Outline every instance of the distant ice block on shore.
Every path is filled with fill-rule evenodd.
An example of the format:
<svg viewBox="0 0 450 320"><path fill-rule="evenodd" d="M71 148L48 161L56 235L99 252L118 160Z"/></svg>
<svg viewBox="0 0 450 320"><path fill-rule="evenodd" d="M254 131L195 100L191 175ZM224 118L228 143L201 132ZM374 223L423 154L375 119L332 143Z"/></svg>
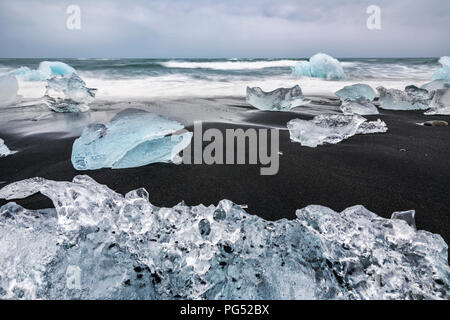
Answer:
<svg viewBox="0 0 450 320"><path fill-rule="evenodd" d="M11 151L6 145L3 139L0 138L0 158L3 157L5 157L12 154L16 153L15 151Z"/></svg>
<svg viewBox="0 0 450 320"><path fill-rule="evenodd" d="M0 107L4 107L9 106L14 104L18 101L20 100L20 96L17 94L19 89L17 80L13 75L7 74L5 75L0 76Z"/></svg>
<svg viewBox="0 0 450 320"><path fill-rule="evenodd" d="M361 115L372 115L379 114L379 112L377 108L373 103L368 100L363 98L360 98L353 101L349 100L347 100L343 101L340 107L341 111L346 115L358 114Z"/></svg>
<svg viewBox="0 0 450 320"><path fill-rule="evenodd" d="M0 198L9 200L26 198L38 192L51 199L54 209L28 210L13 202L0 206L0 298L5 299L205 299L242 299L246 300L295 299L450 299L450 268L447 261L448 246L440 235L416 229L410 225L415 218L396 213L391 220L383 218L360 205L352 206L340 212L318 205L310 205L295 212L291 219L268 221L256 215L249 214L238 205L228 200L206 207L202 205L190 206L182 202L172 207L158 207L149 202L150 194L143 188L133 190L124 195L120 194L84 175L74 177L72 182L32 178L12 183L0 189Z"/></svg>
<svg viewBox="0 0 450 320"><path fill-rule="evenodd" d="M346 75L339 61L336 59L326 54L322 53L317 53L310 58L309 61L301 61L296 64L292 69L292 75L296 77L304 76L309 77L323 78L329 80L334 80L345 79Z"/></svg>
<svg viewBox="0 0 450 320"><path fill-rule="evenodd" d="M372 87L366 84L355 84L353 85L345 86L341 89L334 93L340 98L341 101L349 100L354 101L360 99L366 99L370 101L371 101L375 98L376 94Z"/></svg>
<svg viewBox="0 0 450 320"><path fill-rule="evenodd" d="M439 80L435 80L431 82L425 84L421 86L421 88L429 91L429 92L433 90L443 89L450 88L450 79L443 79Z"/></svg>
<svg viewBox="0 0 450 320"><path fill-rule="evenodd" d="M303 95L301 87L297 85L291 88L279 88L270 92L264 92L261 88L257 87L252 87L254 88L247 87L246 92L246 101L251 105L261 110L270 111L288 111L293 108L299 106L303 105L309 102Z"/></svg>
<svg viewBox="0 0 450 320"><path fill-rule="evenodd" d="M289 129L291 141L298 142L303 146L314 147L325 144L336 144L356 134L383 133L387 131L387 126L382 120L367 122L365 118L359 115L319 115L310 120L294 119L288 122L287 127Z"/></svg>
<svg viewBox="0 0 450 320"><path fill-rule="evenodd" d="M432 77L432 80L440 80L445 79L450 80L450 57L448 56L444 56L439 59L439 63L443 66L442 67L435 71L435 72Z"/></svg>
<svg viewBox="0 0 450 320"><path fill-rule="evenodd" d="M10 74L16 76L19 80L26 81L43 81L47 80L52 77L57 76L64 76L73 74L77 73L75 69L67 64L59 61L42 61L39 65L38 69L31 69L28 67L21 67L10 72Z"/></svg>
<svg viewBox="0 0 450 320"><path fill-rule="evenodd" d="M431 101L429 105L430 109L424 113L426 114L424 115L450 115L450 88L446 88L448 89L439 89L431 92L432 96L432 97Z"/></svg>
<svg viewBox="0 0 450 320"><path fill-rule="evenodd" d="M383 87L376 87L380 95L379 100L380 104L380 108L390 110L425 110L429 108L430 94L426 89L422 89L412 85L406 87L404 91L396 89L387 89Z"/></svg>
<svg viewBox="0 0 450 320"><path fill-rule="evenodd" d="M87 88L85 82L76 74L70 74L62 77L54 77L47 80L47 83L45 95L47 105L52 110L56 112L84 112L89 110L89 104L94 100L97 89L93 88Z"/></svg>
<svg viewBox="0 0 450 320"><path fill-rule="evenodd" d="M71 159L75 170L93 170L103 168L110 168L114 169L136 167L158 162L173 162L173 157L189 145L193 133L187 132L179 135L175 132L185 127L180 123L152 113L137 109L127 109L120 112L107 124L94 124L87 127L79 138L74 141Z"/></svg>

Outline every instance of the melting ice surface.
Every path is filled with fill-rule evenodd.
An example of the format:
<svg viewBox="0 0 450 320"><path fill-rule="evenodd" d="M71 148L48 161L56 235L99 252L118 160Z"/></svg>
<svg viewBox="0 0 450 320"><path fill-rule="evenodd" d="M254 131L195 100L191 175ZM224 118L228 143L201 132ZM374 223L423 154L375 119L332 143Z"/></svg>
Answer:
<svg viewBox="0 0 450 320"><path fill-rule="evenodd" d="M74 141L72 152L72 164L76 170L91 170L103 168L124 168L137 167L157 162L173 162L176 155L190 144L192 133L187 132L176 136L175 132L184 128L179 122L165 118L161 116L138 109L127 109L120 112L107 124L94 124L87 127L79 138Z"/></svg>
<svg viewBox="0 0 450 320"><path fill-rule="evenodd" d="M288 122L287 126L290 132L291 141L298 142L303 146L314 147L328 143L329 144L335 144L356 134L360 134L383 133L387 131L387 127L385 123L379 119L376 121L367 122L367 119L358 115L319 115L309 121L300 119L294 119Z"/></svg>
<svg viewBox="0 0 450 320"><path fill-rule="evenodd" d="M444 56L439 59L439 63L443 66L435 72L432 77L432 80L446 79L450 79L450 57L448 56Z"/></svg>
<svg viewBox="0 0 450 320"><path fill-rule="evenodd" d="M450 115L450 88L446 88L448 89L440 89L436 90L431 93L432 97L431 101L429 105L430 109L424 113L427 115L433 115L437 114L444 115Z"/></svg>
<svg viewBox="0 0 450 320"><path fill-rule="evenodd" d="M73 74L76 74L76 70L70 66L62 62L56 61L42 61L37 69L33 70L27 67L21 67L10 72L10 74L15 75L19 80L28 81L44 81L54 76L61 76Z"/></svg>
<svg viewBox="0 0 450 320"><path fill-rule="evenodd" d="M340 101L350 100L352 101L360 99L366 99L370 101L371 101L375 98L376 94L374 90L369 85L365 84L353 84L355 85L344 86L342 89L338 90L335 94L342 100Z"/></svg>
<svg viewBox="0 0 450 320"><path fill-rule="evenodd" d="M429 93L426 89L422 89L412 85L406 87L404 91L396 89L387 89L383 87L376 87L380 95L379 100L380 104L380 108L384 109L395 110L425 110L429 108L428 104L429 104L430 97Z"/></svg>
<svg viewBox="0 0 450 320"><path fill-rule="evenodd" d="M0 198L10 199L23 198L39 192L50 198L56 209L28 210L12 202L0 207L0 298L9 299L221 299L449 299L450 269L447 262L447 246L441 236L424 231L418 231L396 214L397 219L384 219L360 206L350 207L339 213L326 207L314 205L298 210L292 220L283 219L271 222L250 214L230 201L224 199L216 206L187 206L183 202L171 208L159 208L150 203L146 189L137 189L123 196L85 176L76 176L72 182L58 182L35 177L11 184L0 190Z"/></svg>
<svg viewBox="0 0 450 320"><path fill-rule="evenodd" d="M4 142L4 140L0 138L0 158L3 157L10 155L15 153L15 151L11 151L6 145Z"/></svg>
<svg viewBox="0 0 450 320"><path fill-rule="evenodd" d="M294 107L303 105L311 101L305 99L302 92L301 87L297 85L291 88L279 88L273 91L269 92L264 92L261 88L257 87L251 88L247 86L246 93L246 99L249 104L261 110L278 111L288 111Z"/></svg>
<svg viewBox="0 0 450 320"><path fill-rule="evenodd" d="M343 113L347 115L355 114L364 115L370 115L379 114L378 110L374 104L368 100L363 98L360 98L353 101L349 100L345 100L341 105L340 108Z"/></svg>
<svg viewBox="0 0 450 320"><path fill-rule="evenodd" d="M17 80L13 75L7 74L8 75L4 75L0 76L0 107L9 106L15 104L20 98L21 97L17 95L19 89Z"/></svg>
<svg viewBox="0 0 450 320"><path fill-rule="evenodd" d="M45 94L46 102L50 109L56 112L84 112L89 110L89 104L94 100L97 89L91 88L87 88L85 82L76 74L71 74L61 77L53 77L48 80Z"/></svg>
<svg viewBox="0 0 450 320"><path fill-rule="evenodd" d="M332 80L345 79L346 77L345 73L339 61L336 59L326 54L322 53L317 53L308 60L310 61L300 61L292 68L292 72L293 76L301 77L302 76L310 77L323 78L328 80Z"/></svg>

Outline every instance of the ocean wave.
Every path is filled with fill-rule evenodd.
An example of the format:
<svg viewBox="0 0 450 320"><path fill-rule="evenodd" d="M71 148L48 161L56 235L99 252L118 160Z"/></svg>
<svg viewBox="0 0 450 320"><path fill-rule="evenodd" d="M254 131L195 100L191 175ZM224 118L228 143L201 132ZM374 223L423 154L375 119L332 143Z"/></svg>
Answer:
<svg viewBox="0 0 450 320"><path fill-rule="evenodd" d="M272 68L289 67L293 67L299 60L276 60L264 61L260 60L252 61L242 61L237 60L219 61L200 62L190 61L180 61L172 60L174 61L160 62L161 65L168 68L200 69L228 70L234 70L257 69Z"/></svg>

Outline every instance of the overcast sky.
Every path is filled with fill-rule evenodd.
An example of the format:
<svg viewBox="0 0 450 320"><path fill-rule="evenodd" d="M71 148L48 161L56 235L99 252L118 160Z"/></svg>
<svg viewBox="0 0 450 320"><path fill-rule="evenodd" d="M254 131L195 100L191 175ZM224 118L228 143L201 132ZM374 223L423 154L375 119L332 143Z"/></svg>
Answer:
<svg viewBox="0 0 450 320"><path fill-rule="evenodd" d="M112 57L185 58L206 57L308 57L317 52L324 52L337 57L424 57L450 55L450 0L307 0L154 0L107 1L103 0L0 0L0 57ZM71 3L81 7L81 30L69 30L66 26L67 15L66 10ZM369 30L366 26L368 15L365 10L373 3L381 8L381 30Z"/></svg>

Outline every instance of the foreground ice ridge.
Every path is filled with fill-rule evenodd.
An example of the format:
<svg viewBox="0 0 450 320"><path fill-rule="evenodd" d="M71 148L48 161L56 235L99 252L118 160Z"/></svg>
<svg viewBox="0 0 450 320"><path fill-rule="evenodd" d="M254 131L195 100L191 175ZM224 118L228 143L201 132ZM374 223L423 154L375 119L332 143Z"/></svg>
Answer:
<svg viewBox="0 0 450 320"><path fill-rule="evenodd" d="M379 100L380 104L380 108L384 109L395 110L425 110L429 108L430 95L428 90L416 87L416 86L411 85L406 87L404 91L396 89L387 89L383 87L376 87L380 95Z"/></svg>
<svg viewBox="0 0 450 320"><path fill-rule="evenodd" d="M42 61L39 65L38 69L34 70L27 67L21 67L10 72L13 75L17 77L17 79L25 81L44 81L49 79L55 76L63 76L77 73L75 69L67 64L57 61Z"/></svg>
<svg viewBox="0 0 450 320"><path fill-rule="evenodd" d="M443 66L435 72L432 77L432 80L449 79L450 79L450 57L448 56L444 56L439 59L439 63Z"/></svg>
<svg viewBox="0 0 450 320"><path fill-rule="evenodd" d="M353 114L355 115L319 115L310 120L294 119L288 122L287 127L289 129L291 141L298 142L303 146L314 147L325 144L335 144L356 134L362 134L383 133L387 131L386 123L380 120L367 122L367 119L359 115Z"/></svg>
<svg viewBox="0 0 450 320"><path fill-rule="evenodd" d="M4 107L12 105L14 105L20 98L17 93L19 88L17 79L12 75L8 74L0 76L0 107Z"/></svg>
<svg viewBox="0 0 450 320"><path fill-rule="evenodd" d="M309 77L323 78L329 80L334 80L345 79L346 75L339 61L336 59L326 54L322 53L317 53L308 60L310 61L299 61L292 69L292 75L298 77L304 76Z"/></svg>
<svg viewBox="0 0 450 320"><path fill-rule="evenodd" d="M365 84L355 84L353 85L345 86L341 89L334 93L340 98L341 101L349 100L353 101L361 99L366 99L370 101L371 101L375 98L376 94L374 90L369 85Z"/></svg>
<svg viewBox="0 0 450 320"><path fill-rule="evenodd" d="M264 92L261 88L257 87L251 88L247 86L246 93L246 101L251 105L261 110L276 111L288 111L293 108L299 106L306 104L311 101L305 99L302 92L301 87L297 85L291 88L279 88L273 91L269 92Z"/></svg>
<svg viewBox="0 0 450 320"><path fill-rule="evenodd" d="M188 146L192 137L192 132L186 132L179 134L174 134L185 127L178 122L152 113L137 109L127 109L120 112L107 124L92 124L85 128L81 136L74 141L71 158L74 168L78 170L91 170L103 168L111 168L115 169L137 167L157 162L174 162L179 152Z"/></svg>
<svg viewBox="0 0 450 320"><path fill-rule="evenodd" d="M424 231L417 231L410 224L411 213L396 213L397 219L384 219L360 206L353 206L339 213L325 207L314 205L297 211L294 220L283 219L271 222L247 213L239 206L225 199L216 206L191 206L181 203L171 208L159 208L150 203L146 189L137 189L123 196L85 176L76 176L72 182L58 182L35 177L11 184L0 190L0 198L13 199L27 197L39 192L50 198L56 209L28 210L12 202L0 207L0 298L7 299L231 299L449 299L450 269L447 262L447 246L441 236Z"/></svg>
<svg viewBox="0 0 450 320"><path fill-rule="evenodd" d="M50 78L47 82L45 95L46 103L50 109L56 112L84 112L89 110L89 104L94 100L97 89L86 87L86 83L76 74L73 73L65 76Z"/></svg>
<svg viewBox="0 0 450 320"><path fill-rule="evenodd" d="M11 151L6 145L4 142L4 140L0 138L0 158L3 157L10 155L15 153L15 151Z"/></svg>

